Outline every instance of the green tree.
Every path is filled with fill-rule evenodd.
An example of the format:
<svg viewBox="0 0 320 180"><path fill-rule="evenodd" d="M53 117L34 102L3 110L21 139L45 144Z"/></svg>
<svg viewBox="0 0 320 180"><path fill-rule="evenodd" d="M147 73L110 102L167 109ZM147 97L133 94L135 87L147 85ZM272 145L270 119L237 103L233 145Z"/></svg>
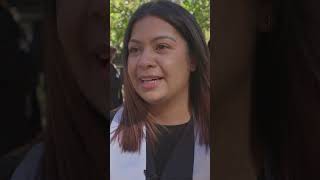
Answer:
<svg viewBox="0 0 320 180"><path fill-rule="evenodd" d="M110 0L110 19L111 35L110 33L111 46L115 47L119 51L122 47L122 43L126 27L131 16L138 7L142 4L151 1L149 0ZM203 31L205 35L207 42L210 37L210 0L172 0L177 3L178 3L185 8L194 15Z"/></svg>
<svg viewBox="0 0 320 180"><path fill-rule="evenodd" d="M210 38L210 1L208 0L181 0L181 5L191 13L196 19L200 26L205 36L207 42Z"/></svg>

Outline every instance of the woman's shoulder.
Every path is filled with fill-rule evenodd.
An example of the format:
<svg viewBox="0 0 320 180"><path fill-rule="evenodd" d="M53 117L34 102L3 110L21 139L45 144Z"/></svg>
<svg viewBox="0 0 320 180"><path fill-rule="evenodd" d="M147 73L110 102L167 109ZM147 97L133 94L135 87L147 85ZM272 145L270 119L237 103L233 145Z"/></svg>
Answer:
<svg viewBox="0 0 320 180"><path fill-rule="evenodd" d="M44 144L42 143L38 143L40 144L35 144L31 149L26 155L22 161L16 169L11 178L11 180L41 180L40 176L41 172L41 162L44 150Z"/></svg>
<svg viewBox="0 0 320 180"><path fill-rule="evenodd" d="M123 110L123 106L120 106L110 111L110 121L111 119L110 123L111 125L111 122L115 121L118 122L121 118L121 117Z"/></svg>

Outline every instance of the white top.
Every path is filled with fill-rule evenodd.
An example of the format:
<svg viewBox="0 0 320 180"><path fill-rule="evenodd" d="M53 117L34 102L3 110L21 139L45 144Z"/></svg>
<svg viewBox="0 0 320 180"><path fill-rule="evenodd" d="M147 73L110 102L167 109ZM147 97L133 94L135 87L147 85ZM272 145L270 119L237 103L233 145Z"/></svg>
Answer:
<svg viewBox="0 0 320 180"><path fill-rule="evenodd" d="M146 169L146 140L147 139L143 138L140 151L132 153L130 152L123 152L117 141L110 142L110 180L133 180L131 179L140 180L145 180L144 170ZM207 150L205 146L199 144L199 139L197 133L195 133L194 159L193 170L193 180L210 180L210 150ZM115 131L120 123L123 110L123 107L121 107L116 114L113 119L110 128L110 141ZM144 127L144 135L145 133L145 129Z"/></svg>

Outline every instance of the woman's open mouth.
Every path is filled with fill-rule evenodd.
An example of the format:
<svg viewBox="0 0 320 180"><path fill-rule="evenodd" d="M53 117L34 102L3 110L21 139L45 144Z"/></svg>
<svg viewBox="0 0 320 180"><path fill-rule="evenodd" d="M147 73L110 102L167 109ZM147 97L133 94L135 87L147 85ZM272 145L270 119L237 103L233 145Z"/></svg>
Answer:
<svg viewBox="0 0 320 180"><path fill-rule="evenodd" d="M158 87L159 84L163 78L164 77L159 77L155 76L151 77L151 76L149 77L145 77L139 78L140 81L143 89L148 90L154 89L154 88Z"/></svg>

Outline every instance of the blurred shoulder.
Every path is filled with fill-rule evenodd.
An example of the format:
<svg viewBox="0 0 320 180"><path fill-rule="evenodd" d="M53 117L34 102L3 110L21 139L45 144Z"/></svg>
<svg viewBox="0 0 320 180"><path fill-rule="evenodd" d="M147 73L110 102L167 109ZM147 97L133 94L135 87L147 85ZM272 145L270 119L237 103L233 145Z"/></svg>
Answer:
<svg viewBox="0 0 320 180"><path fill-rule="evenodd" d="M41 176L42 164L42 159L44 151L44 144L42 143L38 143L40 144L35 144L26 155L22 161L19 165L14 172L12 178L11 176L11 180L42 180L40 176Z"/></svg>

